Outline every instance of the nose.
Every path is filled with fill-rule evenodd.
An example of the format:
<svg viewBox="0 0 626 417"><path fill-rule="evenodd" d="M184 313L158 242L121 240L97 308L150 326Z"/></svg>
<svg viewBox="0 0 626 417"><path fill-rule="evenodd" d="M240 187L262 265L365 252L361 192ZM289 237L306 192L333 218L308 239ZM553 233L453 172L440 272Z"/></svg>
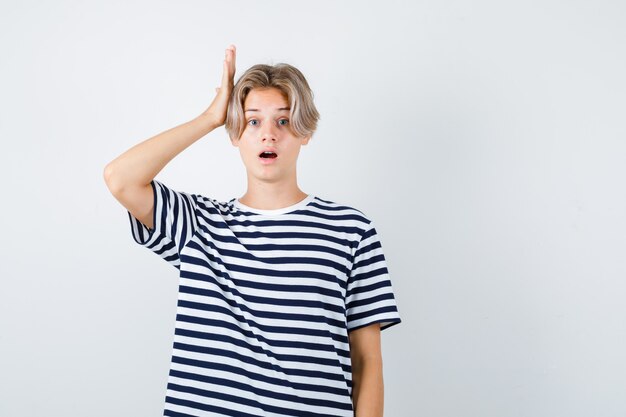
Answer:
<svg viewBox="0 0 626 417"><path fill-rule="evenodd" d="M273 123L264 123L264 125L261 130L261 139L263 142L268 141L276 141L277 139L277 127L272 124Z"/></svg>

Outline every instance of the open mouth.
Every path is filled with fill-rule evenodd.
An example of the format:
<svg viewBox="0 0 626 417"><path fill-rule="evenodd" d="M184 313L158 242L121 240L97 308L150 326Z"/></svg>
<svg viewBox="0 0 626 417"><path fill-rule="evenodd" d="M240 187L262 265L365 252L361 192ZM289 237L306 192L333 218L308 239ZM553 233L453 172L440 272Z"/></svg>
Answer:
<svg viewBox="0 0 626 417"><path fill-rule="evenodd" d="M260 152L259 157L264 158L275 158L277 157L277 153L265 151L261 153Z"/></svg>

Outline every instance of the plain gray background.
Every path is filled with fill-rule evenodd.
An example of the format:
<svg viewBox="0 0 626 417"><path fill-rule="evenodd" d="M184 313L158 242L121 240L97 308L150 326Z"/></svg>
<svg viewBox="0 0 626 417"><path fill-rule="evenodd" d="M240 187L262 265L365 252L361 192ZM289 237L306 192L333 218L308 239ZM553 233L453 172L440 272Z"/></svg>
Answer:
<svg viewBox="0 0 626 417"><path fill-rule="evenodd" d="M0 9L0 170L3 180L0 316L0 416L157 416L162 412L175 318L177 270L133 241L126 211L109 193L102 176L104 165L136 143L195 117L208 106L220 81L224 49L232 42L238 47L236 80L252 64L288 62L302 70L311 85L321 117L319 130L299 156L299 185L306 192L359 208L377 223L403 322L383 332L386 417L619 416L626 415L626 193L625 4L621 1L471 1L434 0L410 2L317 1L304 3L283 1L64 1L48 2L2 2ZM222 126L183 152L156 177L175 189L227 200L245 193L245 168Z"/></svg>

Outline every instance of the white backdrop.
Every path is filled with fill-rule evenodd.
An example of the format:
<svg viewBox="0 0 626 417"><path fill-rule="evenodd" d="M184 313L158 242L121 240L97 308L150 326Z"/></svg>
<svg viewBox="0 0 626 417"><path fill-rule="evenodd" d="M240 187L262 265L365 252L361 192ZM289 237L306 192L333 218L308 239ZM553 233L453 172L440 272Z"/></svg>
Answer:
<svg viewBox="0 0 626 417"><path fill-rule="evenodd" d="M252 64L286 62L300 68L310 82L321 117L319 130L299 155L299 186L306 192L359 208L377 223L403 322L383 332L386 417L619 416L626 415L626 188L626 81L626 4L621 1L474 1L428 0L416 2L307 1L59 1L51 2L2 2L0 9L0 171L3 181L0 317L0 415L4 417L75 416L157 416L162 412L176 308L177 273L171 266L132 240L127 212L109 193L102 176L105 164L135 144L198 115L208 106L220 81L224 49L232 42L238 47L236 80ZM227 200L245 193L245 168L222 127L186 149L156 177L175 189Z"/></svg>

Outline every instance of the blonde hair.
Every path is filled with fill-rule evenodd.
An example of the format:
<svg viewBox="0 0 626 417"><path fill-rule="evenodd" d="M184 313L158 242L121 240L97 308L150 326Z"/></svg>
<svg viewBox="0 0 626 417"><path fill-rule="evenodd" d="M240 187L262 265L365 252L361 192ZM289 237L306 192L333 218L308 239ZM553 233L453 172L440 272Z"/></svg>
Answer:
<svg viewBox="0 0 626 417"><path fill-rule="evenodd" d="M303 74L297 68L285 63L279 63L274 65L258 64L251 67L242 75L234 86L228 104L225 128L231 140L239 139L246 127L243 105L248 94L254 88L275 88L281 91L289 103L290 111L290 129L298 137L312 136L316 129L320 116L313 102L313 93Z"/></svg>

